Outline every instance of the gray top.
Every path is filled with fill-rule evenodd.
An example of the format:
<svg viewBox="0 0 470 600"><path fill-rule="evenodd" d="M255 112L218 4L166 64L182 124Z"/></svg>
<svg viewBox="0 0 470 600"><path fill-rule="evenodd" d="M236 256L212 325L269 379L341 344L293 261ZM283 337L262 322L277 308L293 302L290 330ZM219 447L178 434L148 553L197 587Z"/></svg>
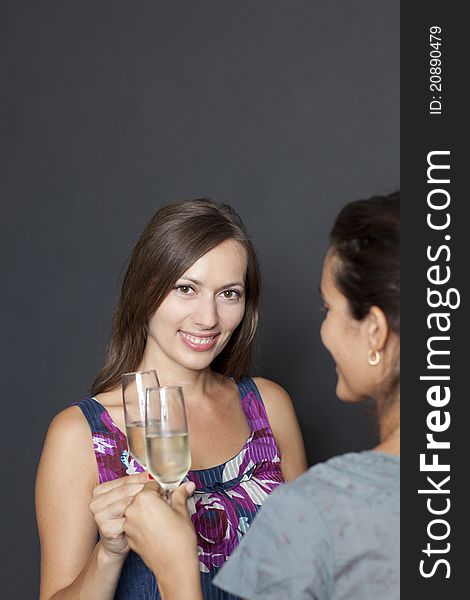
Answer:
<svg viewBox="0 0 470 600"><path fill-rule="evenodd" d="M396 456L379 452L366 452L345 454L313 467L292 483L280 487L270 496L245 537L214 580L218 587L249 600L304 600L397 600L399 596L399 519L400 512L399 485L400 458Z"/></svg>

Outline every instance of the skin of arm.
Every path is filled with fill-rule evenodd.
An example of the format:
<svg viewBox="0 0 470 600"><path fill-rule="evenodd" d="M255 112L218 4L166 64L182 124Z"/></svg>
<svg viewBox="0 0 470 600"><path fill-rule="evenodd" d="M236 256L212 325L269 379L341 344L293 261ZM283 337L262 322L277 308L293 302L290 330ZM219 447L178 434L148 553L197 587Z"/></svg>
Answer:
<svg viewBox="0 0 470 600"><path fill-rule="evenodd" d="M80 597L81 599L106 600L113 598L124 560L129 550L122 528L124 511L136 493L142 489L146 478L146 474L123 478L97 486L97 467L88 426L78 407L71 407L56 415L49 428L39 466L36 483L36 509L41 548L41 579L40 600L55 600ZM100 527L101 540L97 543L98 523Z"/></svg>
<svg viewBox="0 0 470 600"><path fill-rule="evenodd" d="M307 470L306 453L300 428L291 399L285 390L279 385L272 381L257 376L254 381L263 400L270 425L281 455L281 468L286 481L292 481Z"/></svg>
<svg viewBox="0 0 470 600"><path fill-rule="evenodd" d="M195 488L193 483L183 484L172 494L171 505L167 504L160 494L158 485L153 482L146 485L143 491L137 494L126 510L124 527L131 549L140 555L149 568L153 571L157 579L160 592L163 600L202 600L196 535L187 510L187 500Z"/></svg>

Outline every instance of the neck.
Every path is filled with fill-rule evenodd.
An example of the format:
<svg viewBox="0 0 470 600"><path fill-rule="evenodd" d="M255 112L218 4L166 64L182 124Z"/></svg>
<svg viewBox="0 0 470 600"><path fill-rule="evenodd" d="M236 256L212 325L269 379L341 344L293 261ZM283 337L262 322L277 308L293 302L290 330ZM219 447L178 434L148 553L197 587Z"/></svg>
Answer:
<svg viewBox="0 0 470 600"><path fill-rule="evenodd" d="M379 418L380 434L380 444L374 449L378 451L387 452L391 454L400 455L400 403L399 399L388 411Z"/></svg>
<svg viewBox="0 0 470 600"><path fill-rule="evenodd" d="M151 344L147 343L142 360L137 370L146 370L155 369L161 386L169 386L176 385L181 386L186 400L196 397L206 396L217 375L208 367L201 370L194 370L183 366L173 361L158 348Z"/></svg>

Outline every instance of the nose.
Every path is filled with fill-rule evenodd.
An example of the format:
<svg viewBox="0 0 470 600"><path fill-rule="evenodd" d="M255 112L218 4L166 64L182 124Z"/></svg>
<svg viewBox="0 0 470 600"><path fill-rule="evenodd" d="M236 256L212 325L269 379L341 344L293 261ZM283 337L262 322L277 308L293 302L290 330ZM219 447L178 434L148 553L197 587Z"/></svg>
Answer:
<svg viewBox="0 0 470 600"><path fill-rule="evenodd" d="M216 298L212 297L208 297L204 298L200 298L197 304L196 310L193 314L193 320L196 325L202 329L207 330L214 329L218 324L219 321Z"/></svg>

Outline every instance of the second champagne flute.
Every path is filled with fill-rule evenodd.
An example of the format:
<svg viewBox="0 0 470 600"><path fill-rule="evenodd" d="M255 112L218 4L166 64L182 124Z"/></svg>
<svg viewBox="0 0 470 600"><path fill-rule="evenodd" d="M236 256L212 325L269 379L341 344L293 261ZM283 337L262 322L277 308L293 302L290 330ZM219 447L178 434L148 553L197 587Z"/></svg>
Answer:
<svg viewBox="0 0 470 600"><path fill-rule="evenodd" d="M147 467L152 475L164 490L167 499L171 497L171 493L182 481L186 475L191 465L191 457L189 447L187 422L182 388L178 386L165 386L147 389L145 424L145 438Z"/></svg>
<svg viewBox="0 0 470 600"><path fill-rule="evenodd" d="M146 389L159 385L156 370L146 371L129 373L122 375L122 392L125 422L129 451L133 458L139 462L142 466L146 466L145 445L145 413Z"/></svg>

